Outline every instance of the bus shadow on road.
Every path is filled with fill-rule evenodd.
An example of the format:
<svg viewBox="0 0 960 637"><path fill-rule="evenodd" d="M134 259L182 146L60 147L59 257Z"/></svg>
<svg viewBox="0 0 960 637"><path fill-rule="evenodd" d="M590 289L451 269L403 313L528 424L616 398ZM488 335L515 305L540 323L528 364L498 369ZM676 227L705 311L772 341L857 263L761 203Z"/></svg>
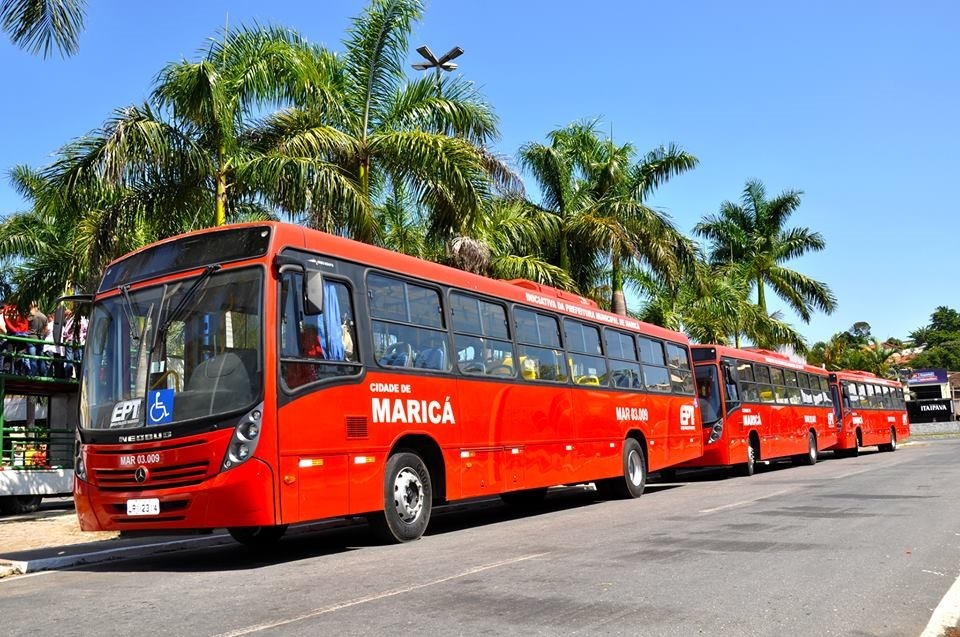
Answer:
<svg viewBox="0 0 960 637"><path fill-rule="evenodd" d="M268 548L254 549L225 539L220 543L178 549L165 553L74 567L81 570L106 573L135 572L206 572L254 570L277 565L330 556L384 545L363 518L336 520L295 526L276 544ZM438 536L516 520L601 505L608 501L590 487L553 487L541 503L521 508L504 504L499 498L488 498L435 507L426 536ZM650 497L683 486L679 484L648 484L643 497Z"/></svg>

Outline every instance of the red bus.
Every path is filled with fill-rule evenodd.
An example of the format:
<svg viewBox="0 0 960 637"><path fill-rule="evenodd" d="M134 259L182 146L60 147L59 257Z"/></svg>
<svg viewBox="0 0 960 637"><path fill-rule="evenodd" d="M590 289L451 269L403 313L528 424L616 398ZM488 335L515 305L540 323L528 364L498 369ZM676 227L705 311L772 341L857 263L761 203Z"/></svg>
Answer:
<svg viewBox="0 0 960 637"><path fill-rule="evenodd" d="M839 456L858 456L861 447L877 445L881 451L896 451L899 442L909 438L910 427L904 399L902 384L897 381L878 377L871 372L844 370L829 374L836 418L843 425L836 445L832 447Z"/></svg>
<svg viewBox="0 0 960 637"><path fill-rule="evenodd" d="M779 353L763 350L744 350L718 345L692 345L700 403L703 428L704 455L685 463L683 467L736 466L741 474L749 476L754 473L756 462L790 457L797 463L816 464L820 452L836 444L838 433L832 406L828 375L825 370L793 361Z"/></svg>
<svg viewBox="0 0 960 637"><path fill-rule="evenodd" d="M624 497L641 496L648 472L689 460L703 452L689 344L684 335L605 312L588 299L525 281L501 282L290 224L259 222L187 234L146 247L109 265L91 308L83 375L75 497L81 527L86 530L228 529L242 543L265 543L277 539L289 524L335 517L366 516L387 541L411 541L424 533L434 504L494 494L514 503L542 496L550 485L596 482L599 488Z"/></svg>

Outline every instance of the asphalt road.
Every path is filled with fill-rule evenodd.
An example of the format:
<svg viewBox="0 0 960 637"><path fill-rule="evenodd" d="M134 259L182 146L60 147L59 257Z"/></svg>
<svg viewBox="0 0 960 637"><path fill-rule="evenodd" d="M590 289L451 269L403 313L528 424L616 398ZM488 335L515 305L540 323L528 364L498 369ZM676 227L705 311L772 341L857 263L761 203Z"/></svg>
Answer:
<svg viewBox="0 0 960 637"><path fill-rule="evenodd" d="M234 545L0 580L0 615L4 635L387 635L407 633L425 635L919 635L960 569L960 439L914 443L894 453L868 453L858 458L834 459L828 455L813 467L770 466L751 478L727 478L717 474L681 474L674 484L651 483L641 500L601 502L590 490L566 489L551 493L544 508L519 515L491 501L436 514L427 537L403 546L378 546L361 525L290 535L271 553L258 555Z"/></svg>

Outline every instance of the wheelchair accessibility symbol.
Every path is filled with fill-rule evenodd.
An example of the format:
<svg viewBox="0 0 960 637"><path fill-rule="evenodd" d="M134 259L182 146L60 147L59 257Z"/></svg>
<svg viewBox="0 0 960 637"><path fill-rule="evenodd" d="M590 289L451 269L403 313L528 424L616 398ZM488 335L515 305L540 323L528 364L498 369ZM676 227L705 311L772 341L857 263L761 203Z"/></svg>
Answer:
<svg viewBox="0 0 960 637"><path fill-rule="evenodd" d="M154 425L167 423L172 421L173 417L173 413L174 389L161 389L163 390L149 391L148 396L147 425Z"/></svg>

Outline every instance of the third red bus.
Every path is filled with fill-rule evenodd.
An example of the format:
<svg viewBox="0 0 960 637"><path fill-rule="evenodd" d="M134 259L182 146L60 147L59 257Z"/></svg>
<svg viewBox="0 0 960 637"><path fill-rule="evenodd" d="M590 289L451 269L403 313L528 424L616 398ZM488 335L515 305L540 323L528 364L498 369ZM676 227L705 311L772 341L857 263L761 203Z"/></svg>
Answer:
<svg viewBox="0 0 960 637"><path fill-rule="evenodd" d="M899 442L907 440L911 432L904 399L902 384L897 381L879 377L869 372L844 370L829 374L836 418L842 425L837 443L832 447L838 455L857 456L862 447L876 445L882 451L896 451Z"/></svg>

